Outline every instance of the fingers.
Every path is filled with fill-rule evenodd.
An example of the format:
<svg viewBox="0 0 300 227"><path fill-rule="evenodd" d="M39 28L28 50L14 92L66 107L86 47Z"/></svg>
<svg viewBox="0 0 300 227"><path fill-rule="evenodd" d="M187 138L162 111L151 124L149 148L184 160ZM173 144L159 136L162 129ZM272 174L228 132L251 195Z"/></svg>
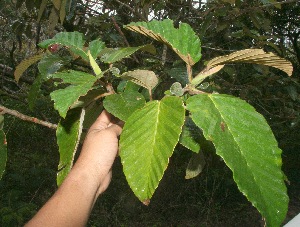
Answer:
<svg viewBox="0 0 300 227"><path fill-rule="evenodd" d="M95 123L103 122L104 123L108 125L111 121L112 115L105 110L104 109L96 120Z"/></svg>
<svg viewBox="0 0 300 227"><path fill-rule="evenodd" d="M110 128L109 129L113 132L116 133L118 137L121 134L122 128L124 124L124 122L116 118L105 110L103 110L96 120L92 125L89 130L90 131L97 131Z"/></svg>

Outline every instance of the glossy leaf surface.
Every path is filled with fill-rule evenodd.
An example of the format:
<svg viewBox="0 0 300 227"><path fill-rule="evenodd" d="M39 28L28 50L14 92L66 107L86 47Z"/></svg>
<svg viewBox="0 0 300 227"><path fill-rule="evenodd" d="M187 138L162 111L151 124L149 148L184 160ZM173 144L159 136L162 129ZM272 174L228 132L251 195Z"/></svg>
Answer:
<svg viewBox="0 0 300 227"><path fill-rule="evenodd" d="M159 183L162 178L163 174L167 167L169 159L178 141L184 121L185 112L181 98L173 96L165 97L160 101L152 101L147 103L143 108L136 111L127 119L122 132L120 140L120 154L124 173L131 188L137 197L146 204L148 203Z"/></svg>
<svg viewBox="0 0 300 227"><path fill-rule="evenodd" d="M256 112L254 108L243 100L231 96L218 94L204 95L191 96L187 101L187 109L191 112L193 121L201 128L206 139L212 141L216 149L218 155L222 157L228 167L232 170L234 179L240 190L259 211L266 220L267 225L272 226L279 226L284 219L287 211L288 199L286 189L284 182L284 176L281 170L282 161L281 158L281 152L270 128L263 116Z"/></svg>
<svg viewBox="0 0 300 227"><path fill-rule="evenodd" d="M67 58L63 58L58 55L54 54L48 54L50 55L45 55L38 64L38 68L40 73L43 75L44 79L48 79L50 75L54 74L55 73L62 67L64 63L68 63L69 62Z"/></svg>
<svg viewBox="0 0 300 227"><path fill-rule="evenodd" d="M54 106L56 110L58 110L60 116L64 118L65 117L67 112L71 105L75 103L79 98L81 96L85 95L91 89L97 78L92 75L83 72L75 71L70 71L66 72L62 72L58 73L52 75L53 78L58 78L62 80L62 83L69 84L71 85L63 89L56 90L50 94L51 98L54 102Z"/></svg>
<svg viewBox="0 0 300 227"><path fill-rule="evenodd" d="M84 116L85 113L83 109L77 108L70 111L65 119L61 119L59 123L56 131L57 143L59 147L60 160L59 162L58 169L59 171L57 175L57 185L59 186L63 181L73 166L74 156L76 152L81 133Z"/></svg>
<svg viewBox="0 0 300 227"><path fill-rule="evenodd" d="M189 65L193 65L200 60L201 56L201 45L199 37L195 33L189 24L183 23L180 24L178 29L175 28L172 20L166 19L167 20L160 21L154 20L150 22L141 22L131 23L125 26L125 28L152 38L156 40L164 43L171 47L182 59L184 61Z"/></svg>

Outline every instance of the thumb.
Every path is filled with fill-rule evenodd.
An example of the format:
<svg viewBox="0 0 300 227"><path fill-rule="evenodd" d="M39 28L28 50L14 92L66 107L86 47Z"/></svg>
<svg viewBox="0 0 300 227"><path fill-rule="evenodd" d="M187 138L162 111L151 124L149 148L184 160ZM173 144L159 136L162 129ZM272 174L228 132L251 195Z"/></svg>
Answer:
<svg viewBox="0 0 300 227"><path fill-rule="evenodd" d="M111 124L106 130L110 131L111 132L112 132L118 136L120 136L121 132L122 132L122 128L124 124L123 122L119 122L115 124Z"/></svg>

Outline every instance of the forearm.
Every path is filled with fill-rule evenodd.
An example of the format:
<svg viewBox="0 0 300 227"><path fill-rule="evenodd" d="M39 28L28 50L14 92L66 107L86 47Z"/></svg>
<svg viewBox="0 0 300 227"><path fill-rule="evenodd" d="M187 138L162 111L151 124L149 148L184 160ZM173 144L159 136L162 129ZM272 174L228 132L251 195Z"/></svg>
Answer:
<svg viewBox="0 0 300 227"><path fill-rule="evenodd" d="M86 224L90 213L99 195L106 190L110 182L111 176L111 168L117 154L118 148L118 138L123 128L119 125L111 123L110 118L112 117L104 110L91 127L86 138L80 155L74 166L69 174L57 191L52 197L30 221L26 225L27 227L42 226L49 226L53 227L60 226L73 226L71 227L83 226Z"/></svg>
<svg viewBox="0 0 300 227"><path fill-rule="evenodd" d="M57 191L53 196L42 208L30 222L25 226L49 226L53 227L58 226L85 226L90 213L96 200L98 195L97 191L100 183L97 177L95 177L96 173L93 172L92 168L88 167L76 166L76 163L74 167L63 183Z"/></svg>

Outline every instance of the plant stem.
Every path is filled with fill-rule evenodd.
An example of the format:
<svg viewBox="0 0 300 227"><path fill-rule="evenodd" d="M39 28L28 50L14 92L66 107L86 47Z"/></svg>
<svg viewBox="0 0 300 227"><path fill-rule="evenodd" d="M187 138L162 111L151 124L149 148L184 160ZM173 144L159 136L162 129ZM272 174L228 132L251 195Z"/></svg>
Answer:
<svg viewBox="0 0 300 227"><path fill-rule="evenodd" d="M0 114L9 114L18 118L22 119L22 120L31 122L45 126L52 129L56 129L57 127L57 125L49 122L38 119L37 118L28 116L21 113L15 110L12 110L5 107L1 105L0 106Z"/></svg>
<svg viewBox="0 0 300 227"><path fill-rule="evenodd" d="M193 80L192 73L192 69L191 65L187 64L187 69L188 79L191 84L192 78Z"/></svg>

